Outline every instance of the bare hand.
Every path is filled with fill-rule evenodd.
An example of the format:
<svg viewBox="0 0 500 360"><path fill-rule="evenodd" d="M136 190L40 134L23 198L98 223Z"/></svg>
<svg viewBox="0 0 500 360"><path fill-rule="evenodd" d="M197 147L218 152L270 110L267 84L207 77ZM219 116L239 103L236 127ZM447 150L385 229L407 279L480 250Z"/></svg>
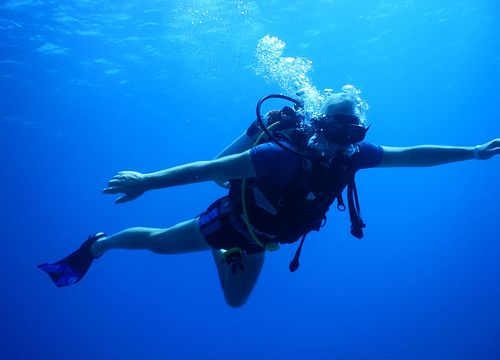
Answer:
<svg viewBox="0 0 500 360"><path fill-rule="evenodd" d="M121 193L125 194L116 199L114 203L123 203L135 199L144 193L144 175L138 172L132 171L121 171L111 179L108 183L108 187L103 190L103 193L108 194L117 194Z"/></svg>
<svg viewBox="0 0 500 360"><path fill-rule="evenodd" d="M485 160L489 159L498 154L500 154L500 138L498 138L484 144L476 146L477 155L476 155L478 159Z"/></svg>

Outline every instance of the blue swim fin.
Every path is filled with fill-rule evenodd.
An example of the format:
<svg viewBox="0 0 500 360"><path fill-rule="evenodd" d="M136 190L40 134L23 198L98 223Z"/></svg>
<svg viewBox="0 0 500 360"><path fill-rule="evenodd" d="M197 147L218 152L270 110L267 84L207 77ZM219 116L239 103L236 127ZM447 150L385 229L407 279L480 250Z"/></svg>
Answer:
<svg viewBox="0 0 500 360"><path fill-rule="evenodd" d="M82 279L90 267L95 257L92 256L91 249L92 244L105 235L104 233L96 233L95 235L91 236L82 244L80 248L61 260L51 264L45 263L37 266L43 271L47 272L57 287L62 287L76 283Z"/></svg>

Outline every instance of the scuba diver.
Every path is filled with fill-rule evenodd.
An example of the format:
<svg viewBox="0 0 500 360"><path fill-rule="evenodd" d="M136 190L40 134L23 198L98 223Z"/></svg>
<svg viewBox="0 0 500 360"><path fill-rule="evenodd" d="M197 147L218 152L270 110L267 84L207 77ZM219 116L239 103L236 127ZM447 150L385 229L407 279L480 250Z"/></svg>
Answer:
<svg viewBox="0 0 500 360"><path fill-rule="evenodd" d="M324 100L318 114L310 116L299 101L282 95L270 95L260 100L256 107L257 119L248 129L213 160L194 162L147 174L131 171L122 171L114 176L103 191L106 194L121 194L114 202L123 203L136 199L149 190L207 181L214 181L229 188L228 194L212 203L201 215L167 228L133 227L109 236L101 232L89 237L78 250L57 262L37 266L48 273L56 286L63 287L80 281L86 273L93 261L113 249L146 249L159 254L177 254L210 250L214 258L226 302L230 307L240 307L247 301L256 283L263 265L266 251L276 250L280 245L300 241L296 254L289 266L292 272L298 269L300 252L307 233L319 230L325 224L327 211L334 202L339 211L348 210L351 222L351 235L362 238L365 225L361 216L354 175L358 170L377 167L426 167L473 159L486 160L500 153L500 138L475 146L441 146L425 145L409 147L386 147L364 141L368 128L364 111L355 95L344 92L329 94ZM264 120L259 109L268 98L280 98L293 102L293 106L269 112ZM347 196L347 207L343 198L344 191Z"/></svg>

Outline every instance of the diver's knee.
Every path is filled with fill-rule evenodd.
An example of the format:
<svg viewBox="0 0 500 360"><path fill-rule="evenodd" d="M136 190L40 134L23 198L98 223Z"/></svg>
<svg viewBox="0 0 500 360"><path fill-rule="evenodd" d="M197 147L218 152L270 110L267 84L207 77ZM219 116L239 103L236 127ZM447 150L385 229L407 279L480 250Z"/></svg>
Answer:
<svg viewBox="0 0 500 360"><path fill-rule="evenodd" d="M246 304L247 300L248 300L249 296L242 297L226 296L225 295L225 300L228 305L232 308L239 308Z"/></svg>

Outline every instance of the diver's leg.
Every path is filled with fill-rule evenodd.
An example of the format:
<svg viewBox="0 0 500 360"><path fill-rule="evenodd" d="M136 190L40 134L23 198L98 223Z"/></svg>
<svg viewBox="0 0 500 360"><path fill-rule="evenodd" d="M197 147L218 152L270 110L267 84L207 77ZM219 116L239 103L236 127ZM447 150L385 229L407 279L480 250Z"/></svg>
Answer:
<svg viewBox="0 0 500 360"><path fill-rule="evenodd" d="M92 264L95 258L103 255L106 251L117 248L126 249L147 249L157 253L168 254L184 253L193 251L208 250L209 247L201 233L198 226L198 219L197 218L180 223L167 229L135 228L128 229L114 235L107 237L102 233L98 233L90 237L75 251L59 261L52 263L44 263L37 266L48 274L57 287L61 287L70 285L79 282L87 272Z"/></svg>
<svg viewBox="0 0 500 360"><path fill-rule="evenodd" d="M212 252L217 268L221 285L227 304L232 307L240 307L246 303L257 281L264 262L265 252L261 252L244 256L241 262L242 268L237 268L233 269L223 261L223 253L219 250L212 250Z"/></svg>
<svg viewBox="0 0 500 360"><path fill-rule="evenodd" d="M100 256L109 250L114 249L144 249L163 254L174 254L191 252L210 249L199 229L197 217L165 229L148 228L140 227L129 228L111 236L99 238L92 246L91 250L94 257Z"/></svg>

